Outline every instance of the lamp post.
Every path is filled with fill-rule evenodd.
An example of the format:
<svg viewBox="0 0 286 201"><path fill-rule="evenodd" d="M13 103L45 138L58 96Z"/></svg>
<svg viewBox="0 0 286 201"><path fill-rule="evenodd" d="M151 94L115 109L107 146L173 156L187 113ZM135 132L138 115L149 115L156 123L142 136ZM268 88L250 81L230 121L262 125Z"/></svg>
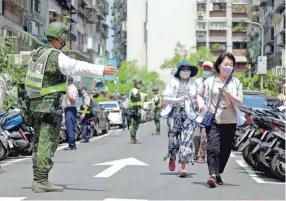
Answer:
<svg viewBox="0 0 286 201"><path fill-rule="evenodd" d="M259 23L248 21L246 21L246 23L253 24L259 26L260 26L262 32L261 37L261 56L265 55L264 54L264 30L263 26ZM264 80L263 82L263 76L265 75L261 74L260 85L261 91L263 91L263 84Z"/></svg>

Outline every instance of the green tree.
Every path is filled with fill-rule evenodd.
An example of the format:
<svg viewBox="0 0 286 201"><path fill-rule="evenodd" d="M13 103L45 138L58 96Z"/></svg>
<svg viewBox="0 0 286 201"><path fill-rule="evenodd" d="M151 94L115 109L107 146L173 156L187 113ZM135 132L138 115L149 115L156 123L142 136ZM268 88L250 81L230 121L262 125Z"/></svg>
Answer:
<svg viewBox="0 0 286 201"><path fill-rule="evenodd" d="M197 51L194 53L192 53L186 49L186 47L179 42L178 42L174 50L174 56L170 59L166 59L162 65L161 66L162 69L170 69L174 70L176 69L178 64L183 60L186 60L190 62L191 64L196 66L199 67L199 71L198 75L201 76L201 70L199 66L201 61L213 61L212 54L208 49L207 47L199 47Z"/></svg>
<svg viewBox="0 0 286 201"><path fill-rule="evenodd" d="M268 70L266 74L264 76L264 81L263 85L264 89L264 93L271 96L275 96L278 94L276 86L278 84L276 84L278 80L277 76L274 75L271 71L272 70ZM244 90L260 90L260 77L262 77L258 74L257 74L253 77L248 77L248 72L243 72L245 73L242 73L239 79L243 85Z"/></svg>
<svg viewBox="0 0 286 201"><path fill-rule="evenodd" d="M134 79L138 78L142 79L143 83L142 92L147 92L151 94L147 97L152 97L151 91L153 86L157 86L159 88L163 89L165 84L164 83L164 82L159 79L159 75L157 72L151 71L146 71L146 68L143 67L138 65L136 61L126 61L122 62L119 69L120 69L118 75L119 93L123 93L128 94L130 90L134 87ZM95 100L100 101L104 101L109 99L110 94L116 93L117 91L117 87L114 83L114 81L106 81L106 84L108 88L108 94L105 96L101 95Z"/></svg>

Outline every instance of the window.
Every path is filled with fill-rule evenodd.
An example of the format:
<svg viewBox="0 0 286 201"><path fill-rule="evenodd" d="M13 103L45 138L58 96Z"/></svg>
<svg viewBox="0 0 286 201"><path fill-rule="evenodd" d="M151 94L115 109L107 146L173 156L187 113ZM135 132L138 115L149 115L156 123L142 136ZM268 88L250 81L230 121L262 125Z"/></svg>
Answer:
<svg viewBox="0 0 286 201"><path fill-rule="evenodd" d="M204 22L198 22L198 29L206 29L206 23Z"/></svg>
<svg viewBox="0 0 286 201"><path fill-rule="evenodd" d="M41 3L40 0L34 0L34 11L38 12L39 14L40 12Z"/></svg>
<svg viewBox="0 0 286 201"><path fill-rule="evenodd" d="M226 10L226 3L213 3L213 10L215 11Z"/></svg>
<svg viewBox="0 0 286 201"><path fill-rule="evenodd" d="M206 4L198 4L197 7L197 11L206 11Z"/></svg>
<svg viewBox="0 0 286 201"><path fill-rule="evenodd" d="M272 27L271 30L271 40L274 40L274 27Z"/></svg>
<svg viewBox="0 0 286 201"><path fill-rule="evenodd" d="M247 43L245 42L233 42L233 49L246 49L247 47Z"/></svg>

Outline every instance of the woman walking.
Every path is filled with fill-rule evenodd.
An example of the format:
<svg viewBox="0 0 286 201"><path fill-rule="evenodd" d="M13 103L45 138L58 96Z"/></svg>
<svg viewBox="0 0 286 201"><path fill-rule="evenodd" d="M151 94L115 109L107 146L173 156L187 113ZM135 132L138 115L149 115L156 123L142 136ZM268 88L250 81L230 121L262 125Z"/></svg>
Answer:
<svg viewBox="0 0 286 201"><path fill-rule="evenodd" d="M197 67L190 65L187 61L182 61L178 66L177 72L174 75L174 79L171 80L167 86L164 93L164 100L167 104L160 115L168 119L169 133L168 132L169 142L169 147L168 147L170 155L169 168L170 171L174 171L176 163L176 156L178 153L178 161L180 165L179 174L180 177L187 177L186 165L190 160L193 156L193 147L192 143L193 133L195 126L195 117L196 119L195 109L196 99L195 101L197 90L195 81L194 81L189 78L196 76L198 71Z"/></svg>
<svg viewBox="0 0 286 201"><path fill-rule="evenodd" d="M243 100L242 86L239 80L232 75L234 70L235 60L234 56L230 53L223 53L218 58L214 66L214 68L217 74L207 79L203 84L199 92L199 94L203 97L206 104L199 102L200 111L207 110L213 114L214 118L214 123L206 129L210 130L207 135L208 144L207 149L207 162L210 176L207 182L210 187L216 187L217 184L222 185L223 183L221 176L229 159L232 144L236 130L237 125L243 124L245 119L240 111L239 112L238 106L242 104ZM207 108L203 107L207 104Z"/></svg>

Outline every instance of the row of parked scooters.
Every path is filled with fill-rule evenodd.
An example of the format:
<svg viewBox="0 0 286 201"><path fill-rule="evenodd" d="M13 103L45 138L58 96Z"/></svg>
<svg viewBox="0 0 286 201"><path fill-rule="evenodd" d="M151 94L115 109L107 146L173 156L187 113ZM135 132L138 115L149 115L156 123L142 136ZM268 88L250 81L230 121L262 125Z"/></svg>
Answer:
<svg viewBox="0 0 286 201"><path fill-rule="evenodd" d="M266 109L254 109L243 106L239 109L246 114L247 120L246 125L240 127L238 130L235 141L234 148L242 152L242 155L246 163L252 167L256 171L263 172L266 176L277 179L281 181L285 181L285 127L286 123L285 118L285 110L280 107L277 107L277 102L269 102L265 104L273 109L272 110Z"/></svg>
<svg viewBox="0 0 286 201"><path fill-rule="evenodd" d="M21 155L31 155L32 153L33 147L33 143L32 141L34 133L33 128L25 126L22 117L20 113L20 109L16 107L11 107L9 111L5 111L1 113L0 114L0 160L6 159L8 157L15 157Z"/></svg>

